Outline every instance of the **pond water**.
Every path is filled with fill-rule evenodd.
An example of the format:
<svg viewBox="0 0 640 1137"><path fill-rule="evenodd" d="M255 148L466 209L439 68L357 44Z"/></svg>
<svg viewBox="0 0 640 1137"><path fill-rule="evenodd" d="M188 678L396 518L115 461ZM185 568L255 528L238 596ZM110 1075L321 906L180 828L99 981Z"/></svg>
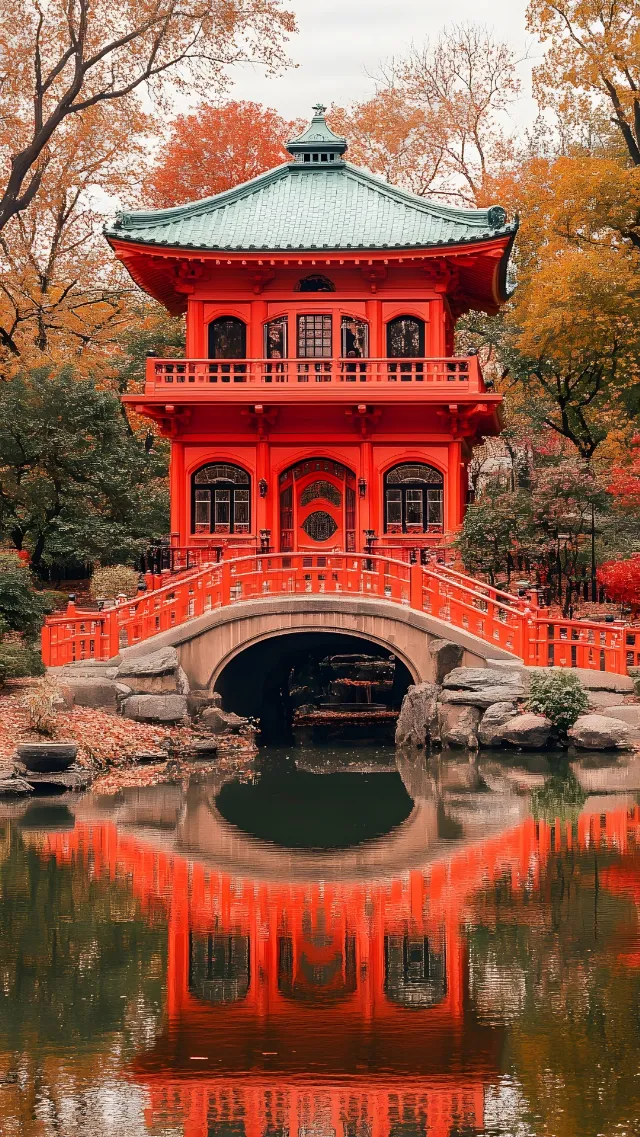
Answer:
<svg viewBox="0 0 640 1137"><path fill-rule="evenodd" d="M579 763L550 766L548 755L414 758L386 749L263 751L249 776L196 775L190 783L0 805L0 1132L7 1137L473 1137L630 1137L640 1132L640 762L597 754Z"/></svg>

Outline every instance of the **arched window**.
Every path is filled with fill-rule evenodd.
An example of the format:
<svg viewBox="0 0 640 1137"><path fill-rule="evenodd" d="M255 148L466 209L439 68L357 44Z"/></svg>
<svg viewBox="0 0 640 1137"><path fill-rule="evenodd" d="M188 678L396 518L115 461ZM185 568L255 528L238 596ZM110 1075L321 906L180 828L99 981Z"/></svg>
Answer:
<svg viewBox="0 0 640 1137"><path fill-rule="evenodd" d="M192 502L193 532L197 534L222 533L246 534L250 533L250 477L246 471L234 465L222 463L205 466L195 473L192 480Z"/></svg>
<svg viewBox="0 0 640 1137"><path fill-rule="evenodd" d="M431 530L441 531L443 524L443 474L427 464L417 463L407 463L394 467L388 471L385 480L385 533L422 533Z"/></svg>
<svg viewBox="0 0 640 1137"><path fill-rule="evenodd" d="M310 275L298 281L294 291L301 292L335 292L335 285L328 277L321 275Z"/></svg>
<svg viewBox="0 0 640 1137"><path fill-rule="evenodd" d="M214 320L208 325L208 354L210 359L246 359L246 326L244 322L236 317L225 316Z"/></svg>
<svg viewBox="0 0 640 1137"><path fill-rule="evenodd" d="M425 353L425 325L423 320L413 316L403 315L394 319L387 324L387 357L392 358L423 358Z"/></svg>

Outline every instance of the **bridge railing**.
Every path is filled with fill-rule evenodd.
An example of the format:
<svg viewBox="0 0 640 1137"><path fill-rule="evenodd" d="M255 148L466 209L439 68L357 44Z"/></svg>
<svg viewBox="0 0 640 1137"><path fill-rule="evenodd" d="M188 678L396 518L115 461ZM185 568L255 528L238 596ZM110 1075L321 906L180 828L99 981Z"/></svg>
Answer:
<svg viewBox="0 0 640 1137"><path fill-rule="evenodd" d="M203 566L169 580L147 574L148 589L131 600L122 600L101 611L79 611L72 601L64 614L48 617L42 633L42 654L46 666L59 666L86 659L106 660L115 657L121 649L139 643L207 613L235 603L274 596L314 594L374 597L421 611L525 660L530 665L579 667L623 673L640 655L640 636L626 625L554 619L530 599L505 592L437 563L424 566L378 555L336 552L324 554L254 554Z"/></svg>

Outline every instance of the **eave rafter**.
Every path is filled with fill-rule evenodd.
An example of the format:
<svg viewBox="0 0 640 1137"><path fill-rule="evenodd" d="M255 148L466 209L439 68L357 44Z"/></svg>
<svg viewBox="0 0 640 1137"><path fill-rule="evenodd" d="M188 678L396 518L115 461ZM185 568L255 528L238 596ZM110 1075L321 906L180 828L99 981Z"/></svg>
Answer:
<svg viewBox="0 0 640 1137"><path fill-rule="evenodd" d="M109 238L113 249L136 283L176 315L186 311L187 298L209 281L214 281L218 271L239 270L246 274L248 291L258 295L268 288L278 289L278 270L355 268L361 274L364 288L375 294L384 288L390 270L407 267L419 273L424 283L447 295L453 301L452 310L464 311L479 305L495 312L500 304L499 273L510 248L511 237L503 236L476 243L416 250L346 251L320 253L316 251L284 252L267 255L175 248L162 248Z"/></svg>

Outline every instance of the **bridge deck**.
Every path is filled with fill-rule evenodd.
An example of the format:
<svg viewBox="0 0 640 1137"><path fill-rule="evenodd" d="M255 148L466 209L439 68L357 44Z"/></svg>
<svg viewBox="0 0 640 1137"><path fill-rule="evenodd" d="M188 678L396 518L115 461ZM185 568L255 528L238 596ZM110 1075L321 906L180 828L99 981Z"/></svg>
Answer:
<svg viewBox="0 0 640 1137"><path fill-rule="evenodd" d="M440 564L410 564L384 556L341 552L326 554L258 554L202 565L192 571L175 574L146 574L146 589L130 600L121 600L101 610L80 610L70 601L66 613L48 617L42 635L43 662L51 667L89 659L106 661L117 656L120 651L220 609L229 609L240 602L306 595L322 596L339 610L345 601L360 597L375 598L423 613L447 624L454 639L456 633L477 638L485 644L523 660L529 666L561 666L626 674L629 666L640 664L640 631L620 621L611 623L557 618L537 605L534 595L522 597L504 592Z"/></svg>

